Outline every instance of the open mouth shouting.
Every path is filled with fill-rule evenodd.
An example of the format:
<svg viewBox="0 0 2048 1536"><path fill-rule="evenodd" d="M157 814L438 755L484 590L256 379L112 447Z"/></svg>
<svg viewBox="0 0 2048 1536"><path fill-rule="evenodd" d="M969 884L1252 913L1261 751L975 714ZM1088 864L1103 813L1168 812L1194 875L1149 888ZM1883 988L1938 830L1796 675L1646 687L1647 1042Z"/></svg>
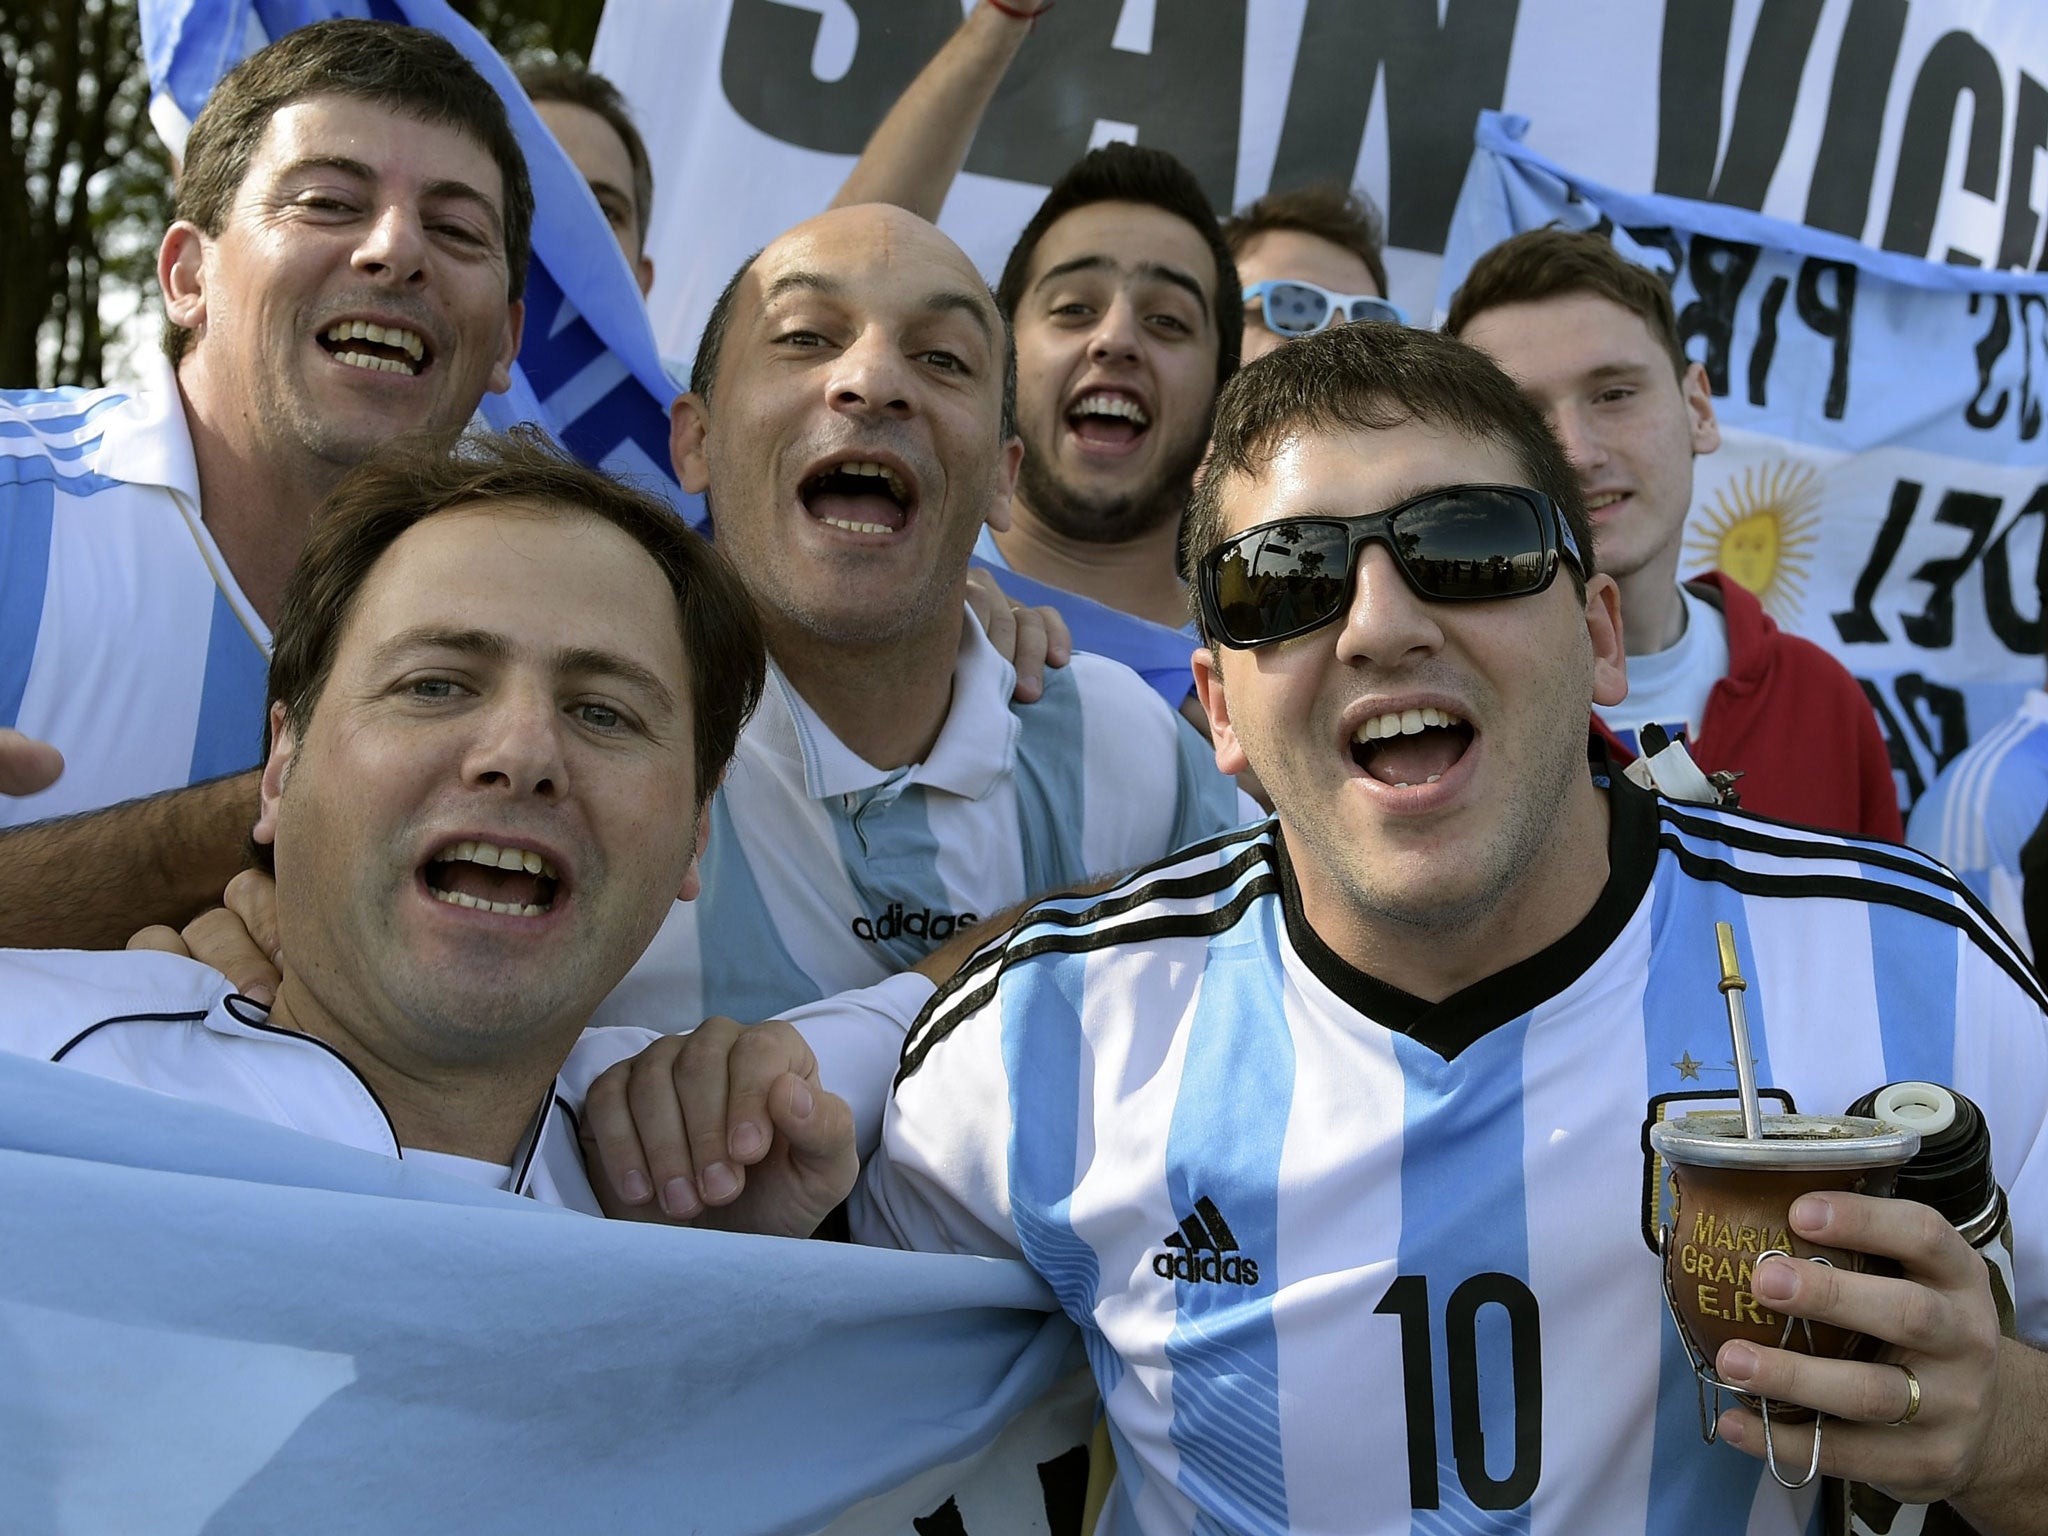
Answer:
<svg viewBox="0 0 2048 1536"><path fill-rule="evenodd" d="M444 846L422 868L422 877L432 898L447 904L512 917L535 918L547 915L563 892L564 883L552 861L534 850L506 847L479 840L464 840Z"/></svg>
<svg viewBox="0 0 2048 1536"><path fill-rule="evenodd" d="M1153 421L1143 401L1133 392L1121 389L1097 387L1084 390L1068 408L1064 418L1070 432L1085 450L1098 453L1119 454L1134 450L1149 432Z"/></svg>
<svg viewBox="0 0 2048 1536"><path fill-rule="evenodd" d="M897 463L849 456L829 462L805 476L799 483L798 494L808 514L828 526L851 534L892 537L906 530L916 510L918 489L914 474Z"/></svg>
<svg viewBox="0 0 2048 1536"><path fill-rule="evenodd" d="M340 363L361 369L418 376L432 364L432 351L426 339L418 332L403 326L381 324L361 319L343 319L328 325L318 333L319 344Z"/></svg>
<svg viewBox="0 0 2048 1536"><path fill-rule="evenodd" d="M1475 736L1473 726L1457 714L1431 705L1386 711L1366 718L1353 729L1350 746L1352 760L1368 777L1401 791L1436 783L1463 759Z"/></svg>

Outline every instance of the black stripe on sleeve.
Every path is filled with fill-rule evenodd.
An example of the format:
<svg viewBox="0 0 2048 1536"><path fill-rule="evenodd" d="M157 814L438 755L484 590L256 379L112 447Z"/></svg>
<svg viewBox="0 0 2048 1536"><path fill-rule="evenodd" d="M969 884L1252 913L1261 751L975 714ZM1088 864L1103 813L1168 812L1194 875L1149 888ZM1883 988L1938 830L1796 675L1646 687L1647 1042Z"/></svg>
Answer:
<svg viewBox="0 0 2048 1536"><path fill-rule="evenodd" d="M1831 874L1795 875L1748 871L1696 851L1670 832L1659 835L1661 844L1675 855L1682 870L1693 879L1721 884L1744 895L1766 898L1814 898L1837 899L1868 905L1888 905L1952 927L1964 934L2021 988L2037 1007L2048 1013L2048 996L2035 976L1964 911L1954 904L1928 892L1861 877Z"/></svg>
<svg viewBox="0 0 2048 1536"><path fill-rule="evenodd" d="M903 1059L906 1063L919 1044L920 1030L965 991L980 997L982 984L992 969L998 970L1018 953L1012 942L1018 933L1049 927L1079 928L1121 916L1153 902L1197 898L1229 889L1247 870L1268 860L1269 850L1260 840L1224 864L1185 875L1134 884L1128 881L1087 907L1072 911L1047 905L1029 909L1008 932L977 951L929 999L906 1037ZM1186 856L1206 846L1196 844L1154 867L1170 867L1186 862ZM1242 830L1208 841L1216 850L1245 835Z"/></svg>
<svg viewBox="0 0 2048 1536"><path fill-rule="evenodd" d="M1127 944L1146 944L1169 938L1211 938L1232 928L1256 899L1277 894L1278 878L1269 872L1249 880L1228 904L1204 912L1140 918L1121 925L1082 933L1041 933L1001 950L996 973L973 990L950 1001L943 1020L934 1008L919 1020L925 1034L908 1044L892 1087L897 1088L921 1067L933 1048L947 1038L964 1018L984 1007L994 995L1004 970L1045 953L1080 953Z"/></svg>
<svg viewBox="0 0 2048 1536"><path fill-rule="evenodd" d="M1891 871L1921 883L1939 886L1960 895L1970 894L1961 880L1939 862L1888 843L1858 840L1830 831L1759 817L1747 812L1730 813L1727 820L1691 815L1674 802L1659 800L1661 819L1703 840L1721 842L1735 848L1789 858L1824 859L1856 862ZM1772 826L1819 834L1814 838L1774 836L1769 830Z"/></svg>
<svg viewBox="0 0 2048 1536"><path fill-rule="evenodd" d="M1850 840L1835 842L1775 837L1746 825L1685 815L1669 802L1659 802L1665 821L1701 839L1775 857L1862 863L1892 871L1922 887L1946 892L1971 913L1986 932L1979 936L1980 945L1988 949L2006 940L2003 926L1965 882L1937 860L1924 855L1916 859L1894 845ZM1766 822L1770 825L1797 827L1791 822Z"/></svg>

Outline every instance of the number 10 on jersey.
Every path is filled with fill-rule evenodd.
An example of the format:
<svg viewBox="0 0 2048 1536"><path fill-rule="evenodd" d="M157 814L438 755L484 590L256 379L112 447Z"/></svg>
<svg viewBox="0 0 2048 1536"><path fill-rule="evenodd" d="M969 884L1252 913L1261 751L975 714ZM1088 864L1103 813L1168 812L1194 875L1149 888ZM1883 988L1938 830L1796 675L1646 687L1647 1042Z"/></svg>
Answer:
<svg viewBox="0 0 2048 1536"><path fill-rule="evenodd" d="M1435 1350L1444 1349L1453 1460L1460 1485L1475 1509L1513 1510L1531 1498L1540 1477L1542 1450L1542 1380L1538 1300L1523 1281L1505 1273L1487 1272L1469 1277L1452 1290L1439 1319L1431 1310L1428 1279L1420 1275L1402 1275L1388 1289L1374 1312L1400 1319L1411 1505L1415 1509L1441 1508L1437 1435ZM1504 1477L1489 1473L1481 1408L1482 1384L1489 1393L1512 1391L1513 1457ZM1504 1310L1509 1330L1510 1379L1480 1381L1479 1316L1489 1305Z"/></svg>

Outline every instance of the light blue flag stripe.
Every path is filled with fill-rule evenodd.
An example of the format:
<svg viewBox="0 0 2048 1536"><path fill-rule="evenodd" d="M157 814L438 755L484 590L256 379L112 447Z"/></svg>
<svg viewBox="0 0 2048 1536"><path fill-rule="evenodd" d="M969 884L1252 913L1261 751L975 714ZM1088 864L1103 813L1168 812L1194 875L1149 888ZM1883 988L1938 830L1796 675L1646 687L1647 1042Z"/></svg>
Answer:
<svg viewBox="0 0 2048 1536"><path fill-rule="evenodd" d="M13 727L18 719L35 653L46 591L54 515L55 488L46 480L40 484L26 484L8 501L12 511L0 522L0 727ZM0 478L8 460L0 459Z"/></svg>
<svg viewBox="0 0 2048 1536"><path fill-rule="evenodd" d="M203 681L188 784L237 772L259 765L262 755L268 661L224 594L215 590Z"/></svg>
<svg viewBox="0 0 2048 1536"><path fill-rule="evenodd" d="M525 327L511 390L485 397L479 415L495 429L536 421L580 457L591 464L631 464L645 471L634 478L674 506L694 527L706 526L704 499L682 491L669 463L667 410L676 390L665 369L633 276L586 184L533 111L506 63L444 0L141 0L144 49L154 91L171 98L188 118L197 116L218 78L255 47L306 24L335 17L374 18L426 27L447 37L499 91L528 162L536 203ZM593 369L609 372L609 388L592 390Z"/></svg>
<svg viewBox="0 0 2048 1536"><path fill-rule="evenodd" d="M1020 1264L658 1228L582 1218L254 1121L28 1059L0 1055L0 1225L12 1263L0 1267L0 1500L21 1536L137 1528L224 1532L579 1531L653 1532L802 1533L918 1470L968 1455L1060 1375L1073 1335L1041 1283Z"/></svg>

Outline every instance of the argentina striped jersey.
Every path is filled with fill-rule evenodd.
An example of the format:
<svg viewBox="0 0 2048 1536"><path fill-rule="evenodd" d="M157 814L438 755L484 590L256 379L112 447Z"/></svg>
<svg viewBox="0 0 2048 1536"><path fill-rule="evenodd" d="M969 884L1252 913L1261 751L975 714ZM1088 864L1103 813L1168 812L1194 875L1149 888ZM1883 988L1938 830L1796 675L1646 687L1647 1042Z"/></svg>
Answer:
<svg viewBox="0 0 2048 1536"><path fill-rule="evenodd" d="M2017 942L2031 954L2022 908L2021 851L2048 808L2048 691L2031 690L2013 715L1991 727L1952 761L1914 807L1908 826L1908 842L1948 864L1991 910Z"/></svg>
<svg viewBox="0 0 2048 1536"><path fill-rule="evenodd" d="M973 623L964 624L949 714L923 762L895 770L876 770L838 740L772 664L762 704L743 733L732 769L712 802L700 898L676 906L648 951L600 1009L594 1023L671 1031L692 1028L710 1013L758 1020L892 976L918 961L957 931L1035 895L1148 863L1180 845L1258 815L1257 807L1217 770L1209 746L1128 669L1098 656L1077 652L1070 667L1048 670L1043 697L1030 705L1013 702L1014 673ZM852 1080L826 1081L851 1101L870 1136L902 1041L876 1038Z"/></svg>
<svg viewBox="0 0 2048 1536"><path fill-rule="evenodd" d="M52 742L65 754L64 775L41 794L0 801L0 827L86 810L255 766L260 757L269 631L244 598L201 519L196 466L176 381L167 362L152 357L143 390L0 392L0 723Z"/></svg>
<svg viewBox="0 0 2048 1536"><path fill-rule="evenodd" d="M1536 1533L1684 1531L1690 1536L1764 1536L1813 1529L1817 1488L1788 1493L1739 1451L1702 1443L1692 1375L1662 1301L1645 1121L1726 1096L1734 1080L1713 925L1735 926L1760 1077L1803 1109L1837 1113L1867 1089L1904 1077L1951 1082L1984 1107L2015 1214L2021 1336L2048 1342L2048 1021L2024 963L1951 875L1909 851L1656 800L1616 784L1606 891L1576 929L1545 951L1432 1006L1347 967L1306 927L1272 823L1207 841L1101 896L1044 903L940 992L911 1031L883 1137L853 1204L855 1237L902 1246L1022 1256L1045 1277L1085 1335L1120 1472L1101 1528L1120 1533Z"/></svg>

